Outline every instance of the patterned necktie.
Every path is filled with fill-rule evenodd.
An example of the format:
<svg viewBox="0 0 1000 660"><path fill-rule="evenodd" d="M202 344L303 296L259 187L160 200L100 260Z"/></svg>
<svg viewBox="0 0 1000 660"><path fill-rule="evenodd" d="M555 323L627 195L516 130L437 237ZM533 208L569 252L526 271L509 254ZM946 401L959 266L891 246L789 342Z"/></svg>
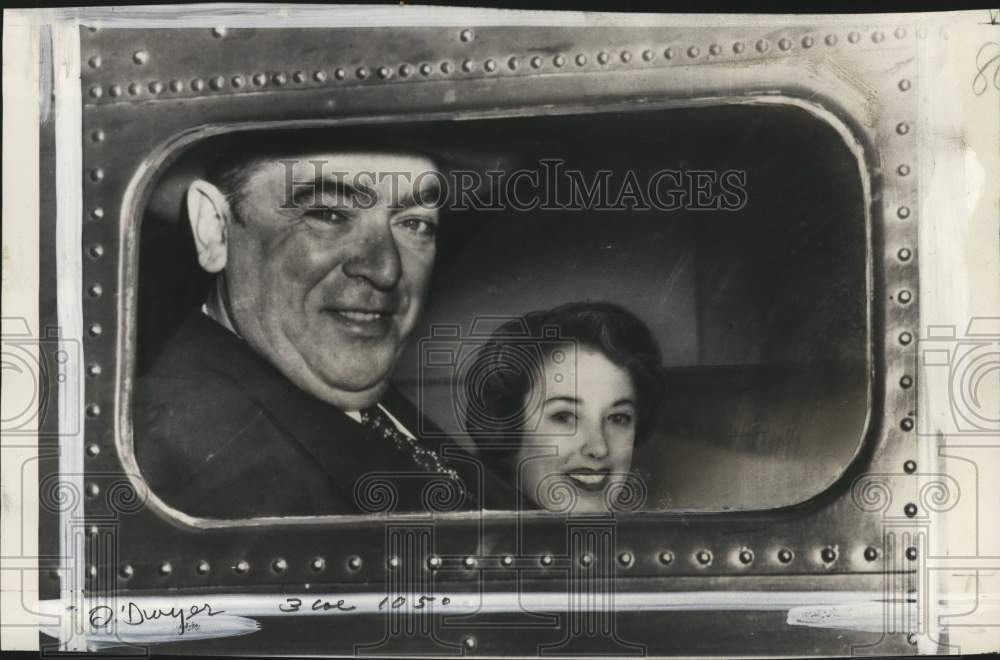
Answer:
<svg viewBox="0 0 1000 660"><path fill-rule="evenodd" d="M407 456L425 472L442 474L450 480L458 490L461 496L466 499L470 496L458 472L444 464L437 452L423 445L411 436L402 432L398 428L379 406L360 411L361 423L385 439L391 440L397 449Z"/></svg>

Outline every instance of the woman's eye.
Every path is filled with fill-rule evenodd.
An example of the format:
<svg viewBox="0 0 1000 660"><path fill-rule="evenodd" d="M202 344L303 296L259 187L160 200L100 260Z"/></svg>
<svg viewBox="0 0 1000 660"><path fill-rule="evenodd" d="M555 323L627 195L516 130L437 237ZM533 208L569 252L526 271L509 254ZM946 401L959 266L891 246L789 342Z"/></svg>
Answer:
<svg viewBox="0 0 1000 660"><path fill-rule="evenodd" d="M437 223L423 218L409 217L411 218L405 218L397 222L397 226L400 226L423 239L431 239L435 238L437 231Z"/></svg>
<svg viewBox="0 0 1000 660"><path fill-rule="evenodd" d="M563 424L569 424L574 421L576 416L572 413L568 411L559 411L552 413L549 417L552 421Z"/></svg>
<svg viewBox="0 0 1000 660"><path fill-rule="evenodd" d="M613 413L607 418L613 423L619 425L627 426L632 424L633 420L633 415L626 413Z"/></svg>

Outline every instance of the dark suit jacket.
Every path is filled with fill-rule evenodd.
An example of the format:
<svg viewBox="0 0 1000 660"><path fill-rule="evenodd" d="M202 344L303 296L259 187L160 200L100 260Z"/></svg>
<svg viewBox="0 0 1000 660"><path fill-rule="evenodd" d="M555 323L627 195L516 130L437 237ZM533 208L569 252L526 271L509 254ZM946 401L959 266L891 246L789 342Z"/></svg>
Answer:
<svg viewBox="0 0 1000 660"><path fill-rule="evenodd" d="M457 451L459 455L447 462L461 474L471 496L460 500L446 495L429 506L426 488L442 480L424 475L407 454L334 407L300 390L235 335L200 312L189 318L155 361L149 373L137 379L133 401L134 454L150 489L168 504L184 513L211 518L246 518L262 516L340 514L378 512L387 507L386 494L396 496L393 511L478 509L483 472L474 458L440 435L420 439L443 455ZM434 428L393 388L380 403L418 438L422 429Z"/></svg>

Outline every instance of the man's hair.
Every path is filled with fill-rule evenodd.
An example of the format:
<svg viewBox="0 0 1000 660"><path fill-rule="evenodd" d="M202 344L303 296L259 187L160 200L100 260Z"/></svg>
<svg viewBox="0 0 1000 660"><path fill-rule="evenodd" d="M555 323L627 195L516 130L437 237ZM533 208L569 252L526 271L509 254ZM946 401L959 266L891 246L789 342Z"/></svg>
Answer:
<svg viewBox="0 0 1000 660"><path fill-rule="evenodd" d="M526 399L543 374L543 361L568 344L597 351L614 364L628 372L636 394L637 421L635 444L640 444L649 437L657 422L657 413L665 388L660 349L648 326L629 311L615 304L604 302L577 302L563 305L550 310L532 312L499 326L474 357L465 381L467 408L464 421L465 429L476 442L513 442L512 450L519 448Z"/></svg>

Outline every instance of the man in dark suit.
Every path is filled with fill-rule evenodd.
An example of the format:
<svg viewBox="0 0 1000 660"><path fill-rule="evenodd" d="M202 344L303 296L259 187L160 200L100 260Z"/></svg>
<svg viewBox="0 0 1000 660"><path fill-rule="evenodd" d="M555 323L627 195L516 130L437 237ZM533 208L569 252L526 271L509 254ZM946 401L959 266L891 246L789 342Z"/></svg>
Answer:
<svg viewBox="0 0 1000 660"><path fill-rule="evenodd" d="M215 275L215 286L202 309L188 319L135 387L133 420L136 461L153 494L170 507L193 516L224 518L480 508L480 475L476 461L451 442L417 437L429 424L390 384L389 376L422 310L435 255L439 209L421 200L440 180L435 163L422 155L397 152L340 151L324 147L294 151L272 145L269 149L235 151L187 189L186 204L201 268Z"/></svg>

